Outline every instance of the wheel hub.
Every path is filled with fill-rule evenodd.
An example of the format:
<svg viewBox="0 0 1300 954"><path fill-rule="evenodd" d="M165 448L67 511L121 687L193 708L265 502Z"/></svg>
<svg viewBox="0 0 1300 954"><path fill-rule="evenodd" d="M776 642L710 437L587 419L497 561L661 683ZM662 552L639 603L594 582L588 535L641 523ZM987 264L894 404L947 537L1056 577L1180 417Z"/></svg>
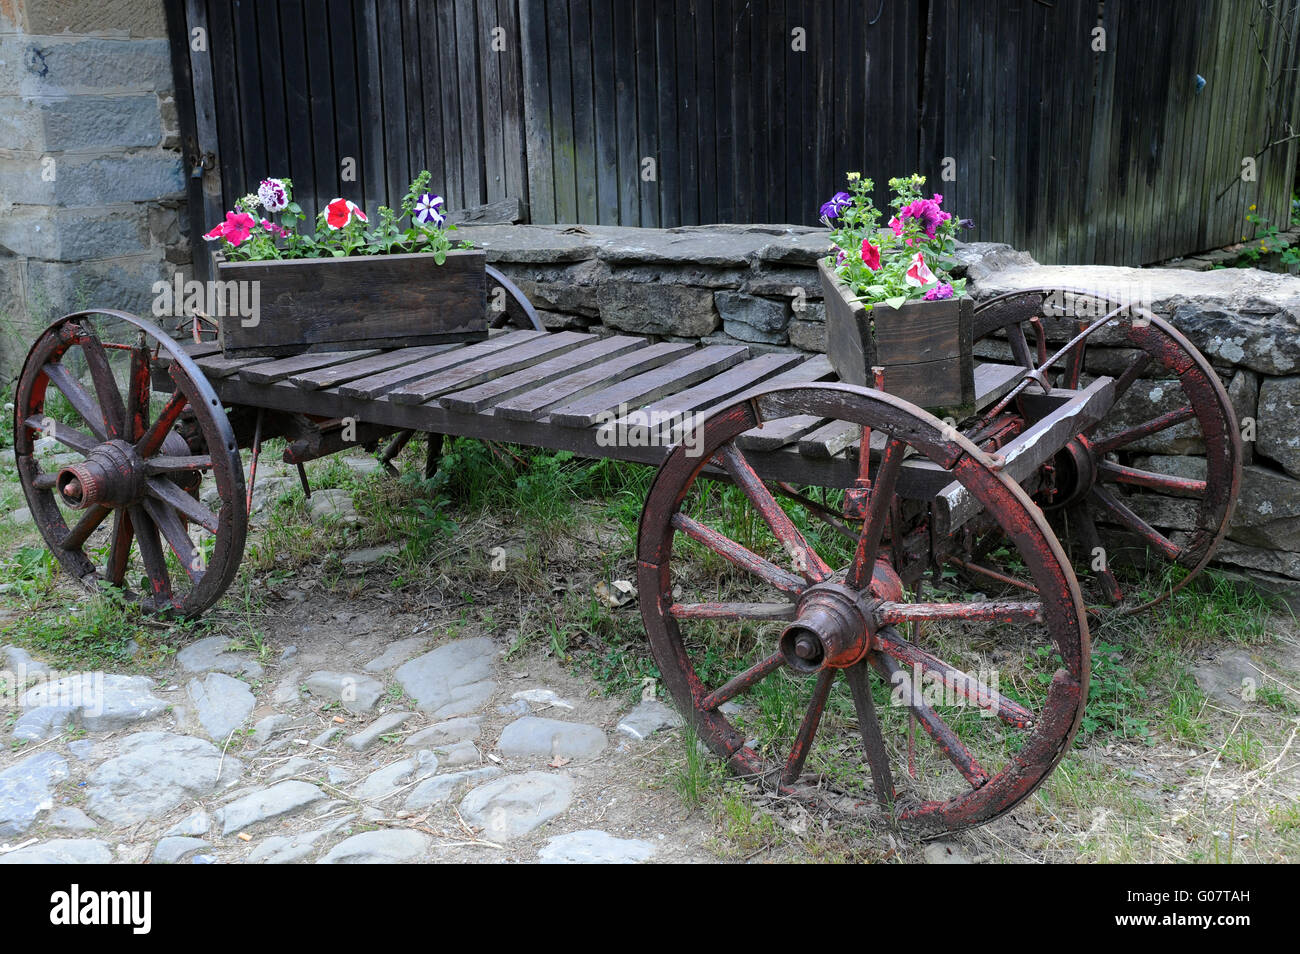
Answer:
<svg viewBox="0 0 1300 954"><path fill-rule="evenodd" d="M873 621L874 608L880 601L858 593L839 583L822 583L809 587L799 601L796 619L785 628L779 642L779 648L789 666L799 672L814 672L824 668L845 668L859 661L870 648L875 628Z"/></svg>
<svg viewBox="0 0 1300 954"><path fill-rule="evenodd" d="M1079 435L1069 441L1053 458L1056 492L1046 509L1057 509L1072 505L1084 499L1097 481L1096 455L1087 437Z"/></svg>
<svg viewBox="0 0 1300 954"><path fill-rule="evenodd" d="M64 503L73 509L84 510L94 506L123 506L137 501L144 495L145 477L143 462L130 444L122 440L113 440L97 445L83 461L65 466L56 475L55 486Z"/></svg>

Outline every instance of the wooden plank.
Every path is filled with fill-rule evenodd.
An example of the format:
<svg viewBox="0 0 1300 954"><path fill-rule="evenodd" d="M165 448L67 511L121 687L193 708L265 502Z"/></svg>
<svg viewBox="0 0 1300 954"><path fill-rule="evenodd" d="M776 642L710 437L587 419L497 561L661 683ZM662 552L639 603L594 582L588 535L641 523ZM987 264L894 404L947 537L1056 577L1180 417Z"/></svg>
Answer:
<svg viewBox="0 0 1300 954"><path fill-rule="evenodd" d="M677 83L677 96L674 105L680 161L680 175L678 191L678 222L682 225L695 225L700 223L699 205L700 194L698 143L703 117L698 111L699 107L696 85L694 39L695 3L691 0L676 0L675 76Z"/></svg>
<svg viewBox="0 0 1300 954"><path fill-rule="evenodd" d="M221 350L218 342L214 341L207 341L199 342L187 341L180 343L181 349L190 357L197 360L198 358L217 353Z"/></svg>
<svg viewBox="0 0 1300 954"><path fill-rule="evenodd" d="M801 356L789 353L773 352L743 362L696 385L630 411L617 419L600 425L608 440L679 440L682 432L693 429L701 421L707 419L708 413L695 414L706 408L713 409L730 406L739 394L800 362Z"/></svg>
<svg viewBox="0 0 1300 954"><path fill-rule="evenodd" d="M801 437L798 442L799 453L808 457L826 459L834 457L846 448L858 442L861 435L861 427L855 423L839 420L832 420Z"/></svg>
<svg viewBox="0 0 1300 954"><path fill-rule="evenodd" d="M216 379L228 377L244 368L254 364L267 362L272 359L268 357L236 357L228 358L220 354L215 354L199 358L195 363L208 379Z"/></svg>
<svg viewBox="0 0 1300 954"><path fill-rule="evenodd" d="M214 82L217 129L217 140L221 145L222 164L219 168L223 200L221 204L223 209L229 208L234 198L246 194L245 156L239 104L238 85L223 71L238 61L232 22L233 10L228 6L210 4L207 24L209 56L215 74L218 69L223 69L220 82Z"/></svg>
<svg viewBox="0 0 1300 954"><path fill-rule="evenodd" d="M672 0L663 0L655 5L655 32L653 49L657 81L657 97L644 104L647 109L655 110L659 121L658 178L659 217L656 223L661 227L673 227L680 224L680 212L678 201L680 185L678 135L675 121L677 93L677 81L675 39L675 13Z"/></svg>
<svg viewBox="0 0 1300 954"><path fill-rule="evenodd" d="M353 40L356 51L357 114L359 125L359 177L363 198L360 203L377 222L379 205L395 206L405 192L404 184L394 198L389 196L387 177L389 167L400 168L405 165L406 154L405 142L392 144L386 153L384 120L385 110L381 72L381 50L389 49L382 44L376 6L378 0L353 0L354 36ZM400 38L394 48L401 49Z"/></svg>
<svg viewBox="0 0 1300 954"><path fill-rule="evenodd" d="M624 0L612 0L614 75L617 119L616 126L618 218L613 221L620 225L634 227L641 225L640 176L641 154L638 150L637 133L637 75L639 64L636 40L634 6Z"/></svg>
<svg viewBox="0 0 1300 954"><path fill-rule="evenodd" d="M335 26L329 32L330 65L332 72L331 86L334 133L338 151L340 193L364 206L364 182L366 157L362 149L360 108L354 31L351 20L352 5L350 0L329 0L330 23ZM353 161L351 169L343 168L349 159Z"/></svg>
<svg viewBox="0 0 1300 954"><path fill-rule="evenodd" d="M442 56L439 38L436 8L417 1L417 35L420 70L420 113L412 115L412 129L424 129L424 167L431 172L431 190L448 199L447 153L454 152L454 145L448 142L447 124L443 114L441 75ZM408 113L414 101L408 86Z"/></svg>
<svg viewBox="0 0 1300 954"><path fill-rule="evenodd" d="M529 201L528 178L528 143L525 137L524 78L522 60L522 39L517 0L497 0L498 23L504 31L507 48L500 56L502 114L500 120L503 132L503 141L506 196L519 198L527 211ZM530 221L525 213L524 221Z"/></svg>
<svg viewBox="0 0 1300 954"><path fill-rule="evenodd" d="M390 370L463 346L459 342L449 344L401 348L381 352L370 357L292 375L288 380L297 387L308 390L336 387L344 383Z"/></svg>
<svg viewBox="0 0 1300 954"><path fill-rule="evenodd" d="M688 343L665 343L652 345L571 374L497 405L493 413L503 418L512 420L529 421L544 417L549 409L608 387L611 381L633 376L665 364L695 350L694 346Z"/></svg>
<svg viewBox="0 0 1300 954"><path fill-rule="evenodd" d="M612 0L594 0L591 4L591 50L592 64L595 182L594 198L596 217L592 220L601 224L619 224L619 134L618 112L619 70L631 67L633 63L619 64L615 57L614 22L613 7L625 5Z"/></svg>
<svg viewBox="0 0 1300 954"><path fill-rule="evenodd" d="M454 6L449 0L433 5L437 25L438 45L432 48L439 76L434 88L441 101L444 142L443 154L445 175L444 192L448 208L460 208L478 201L467 202L465 196L460 130L475 120L473 114L462 116L459 95L461 83Z"/></svg>
<svg viewBox="0 0 1300 954"><path fill-rule="evenodd" d="M521 31L524 122L527 159L528 190L531 219L533 223L556 223L555 184L552 157L550 88L547 58L547 35L544 5L533 2L522 2L518 7Z"/></svg>
<svg viewBox="0 0 1300 954"><path fill-rule="evenodd" d="M748 353L746 346L710 345L669 364L619 382L610 387L566 404L551 412L549 417L553 423L574 427L589 427L602 415L624 408L654 401L719 373L744 360Z"/></svg>
<svg viewBox="0 0 1300 954"><path fill-rule="evenodd" d="M644 338L628 336L609 336L541 363L441 397L438 402L443 407L461 413L474 413L563 377L607 361L618 356L647 346L649 342Z"/></svg>
<svg viewBox="0 0 1300 954"><path fill-rule="evenodd" d="M389 399L399 403L423 403L444 393L480 384L497 376L509 374L593 340L594 335L569 331L544 335L515 347L476 359L427 377L418 379L389 392Z"/></svg>
<svg viewBox="0 0 1300 954"><path fill-rule="evenodd" d="M413 175L419 168L411 169L411 142L422 138L418 126L410 124L407 105L407 76L410 71L418 71L419 55L417 35L405 36L403 17L406 11L406 3L378 2L376 10L376 53L402 51L400 56L384 55L378 57L378 81L381 109L378 128L382 131L380 172L384 177L385 203L391 206L399 201ZM368 70L374 66L367 56Z"/></svg>
<svg viewBox="0 0 1300 954"><path fill-rule="evenodd" d="M368 357L380 353L378 349L364 349L360 350L302 354L242 369L239 373L242 378L253 383L272 383L289 378L296 373L309 371Z"/></svg>
<svg viewBox="0 0 1300 954"><path fill-rule="evenodd" d="M718 117L715 77L717 65L715 59L715 3L700 3L695 6L695 26L693 35L696 76L696 113L698 161L698 223L707 224L719 222L717 168L718 151L716 122Z"/></svg>
<svg viewBox="0 0 1300 954"><path fill-rule="evenodd" d="M479 5L479 18L477 28L479 51L479 79L481 95L481 105L477 117L482 145L483 165L484 201L490 204L507 197L504 148L504 109L502 99L502 68L509 55L510 45L516 39L506 34L501 37L506 49L500 49L493 31L501 26L495 0L484 0Z"/></svg>
<svg viewBox="0 0 1300 954"><path fill-rule="evenodd" d="M599 183L595 139L597 119L595 108L595 92L592 68L592 35L593 27L589 0L569 0L568 36L559 39L568 46L571 64L573 153L576 196L575 222L594 223L598 221L598 195Z"/></svg>
<svg viewBox="0 0 1300 954"><path fill-rule="evenodd" d="M337 389L341 395L352 398L371 399L409 382L461 363L473 360L503 349L517 346L546 333L533 330L519 330L475 344L452 348L414 363L405 365L345 383Z"/></svg>
<svg viewBox="0 0 1300 954"><path fill-rule="evenodd" d="M660 185L657 169L663 164L659 153L656 59L654 0L635 0L636 87L637 169L638 181L639 223L640 227L659 227L662 223L659 203ZM649 158L655 165L657 174L650 180L644 178L644 162Z"/></svg>
<svg viewBox="0 0 1300 954"><path fill-rule="evenodd" d="M311 130L313 126L305 18L302 0L284 0L278 6L280 22L280 53L284 75L287 79L284 88L287 129ZM293 140L293 147L284 152L285 167L281 171L292 179L294 198L310 217L316 212L316 195L315 144L313 135L302 135Z"/></svg>
<svg viewBox="0 0 1300 954"><path fill-rule="evenodd" d="M477 27L475 0L454 0L455 40L457 68L456 90L459 94L459 110L460 120L458 136L462 175L462 188L456 208L468 208L485 202L483 129L481 123L483 111L479 85L476 81L481 44ZM453 6L448 0L444 0L445 6ZM495 124L497 116L493 115L490 120Z"/></svg>
<svg viewBox="0 0 1300 954"><path fill-rule="evenodd" d="M578 182L575 159L576 147L573 105L573 69L570 58L569 41L569 14L567 0L546 0L546 31L550 105L551 159L554 171L555 197L555 222L572 223L578 221Z"/></svg>

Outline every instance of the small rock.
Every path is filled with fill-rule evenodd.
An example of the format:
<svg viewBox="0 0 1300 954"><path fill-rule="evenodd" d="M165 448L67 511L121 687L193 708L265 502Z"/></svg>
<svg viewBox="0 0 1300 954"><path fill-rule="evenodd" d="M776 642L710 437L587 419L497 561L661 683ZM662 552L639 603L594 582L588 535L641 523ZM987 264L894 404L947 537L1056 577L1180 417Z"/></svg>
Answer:
<svg viewBox="0 0 1300 954"><path fill-rule="evenodd" d="M42 741L54 738L77 727L81 711L79 707L46 705L25 711L14 724L13 737L18 740L33 741Z"/></svg>
<svg viewBox="0 0 1300 954"><path fill-rule="evenodd" d="M377 802L389 797L415 778L429 775L436 771L436 759L432 766L418 766L415 759L407 758L393 763L371 773L358 785L354 792L355 797L364 801Z"/></svg>
<svg viewBox="0 0 1300 954"><path fill-rule="evenodd" d="M278 731L293 721L291 716L281 713L277 713L260 719L255 725L252 739L253 743L258 746L265 745Z"/></svg>
<svg viewBox="0 0 1300 954"><path fill-rule="evenodd" d="M647 861L655 852L655 847L649 842L637 839L620 839L598 830L585 830L553 836L539 852L539 861L549 864L631 864Z"/></svg>
<svg viewBox="0 0 1300 954"><path fill-rule="evenodd" d="M255 706L255 699L247 684L231 676L218 672L211 672L200 682L197 678L191 680L187 687L188 694L195 706L197 717L207 735L215 741L223 742L242 725Z"/></svg>
<svg viewBox="0 0 1300 954"><path fill-rule="evenodd" d="M331 849L318 863L325 864L355 864L394 863L413 860L425 854L430 847L430 837L422 833L409 829L368 831L348 838Z"/></svg>
<svg viewBox="0 0 1300 954"><path fill-rule="evenodd" d="M381 737L399 728L416 714L412 712L392 712L381 716L363 730L354 734L345 741L345 745L354 751L360 752L365 750L380 740Z"/></svg>
<svg viewBox="0 0 1300 954"><path fill-rule="evenodd" d="M503 770L494 766L487 766L482 768L435 776L419 783L411 792L404 803L404 808L411 810L420 809L450 801L466 789L503 775Z"/></svg>
<svg viewBox="0 0 1300 954"><path fill-rule="evenodd" d="M574 782L566 776L535 771L501 777L473 789L461 802L460 811L465 820L483 829L485 836L493 840L506 840L524 835L538 828L567 809L572 801Z"/></svg>
<svg viewBox="0 0 1300 954"><path fill-rule="evenodd" d="M176 661L182 671L189 673L204 673L216 671L233 675L246 675L256 679L261 677L264 673L263 667L255 661L229 651L230 641L224 637L215 636L198 640L182 649L176 654Z"/></svg>
<svg viewBox="0 0 1300 954"><path fill-rule="evenodd" d="M349 816L323 828L290 836L273 836L266 839L250 852L248 859L249 863L284 864L295 862L310 854L316 842L326 835L336 830L353 817Z"/></svg>
<svg viewBox="0 0 1300 954"><path fill-rule="evenodd" d="M530 757L535 756L574 759L594 758L603 751L607 743L605 733L596 726L528 716L515 721L506 727L498 742L498 750L510 757Z"/></svg>
<svg viewBox="0 0 1300 954"><path fill-rule="evenodd" d="M305 684L312 695L333 701L338 701L351 712L367 712L373 708L384 691L382 684L373 678L359 674L329 671L316 671L306 678Z"/></svg>
<svg viewBox="0 0 1300 954"><path fill-rule="evenodd" d="M0 864L108 864L112 859L112 852L104 841L90 839L57 839L24 848L0 856Z"/></svg>
<svg viewBox="0 0 1300 954"><path fill-rule="evenodd" d="M345 489L324 489L313 491L308 503L310 516L313 522L320 523L336 520L349 524L359 523L361 518L355 507L351 492Z"/></svg>
<svg viewBox="0 0 1300 954"><path fill-rule="evenodd" d="M33 520L29 507L15 508L5 519L12 525L23 526L32 524Z"/></svg>
<svg viewBox="0 0 1300 954"><path fill-rule="evenodd" d="M174 864L191 854L202 849L212 847L209 843L201 839L191 837L169 836L161 839L155 847L150 861L155 864Z"/></svg>
<svg viewBox="0 0 1300 954"><path fill-rule="evenodd" d="M96 828L98 824L84 812L74 807L66 806L54 810L46 821L47 826L55 829L75 831L84 831Z"/></svg>
<svg viewBox="0 0 1300 954"><path fill-rule="evenodd" d="M280 657L280 662L284 664L289 662L296 658L299 652L299 648L295 645L288 645L282 651Z"/></svg>
<svg viewBox="0 0 1300 954"><path fill-rule="evenodd" d="M266 779L270 782L275 782L295 776L306 774L314 768L317 763L310 759L302 757L293 757L272 771Z"/></svg>
<svg viewBox="0 0 1300 954"><path fill-rule="evenodd" d="M294 669L279 681L272 697L273 704L279 706L288 705L298 701L301 697L301 691L302 669Z"/></svg>
<svg viewBox="0 0 1300 954"><path fill-rule="evenodd" d="M480 760L480 754L473 742L466 740L443 747L439 747L434 750L440 764L446 767L454 767L469 764L477 764Z"/></svg>
<svg viewBox="0 0 1300 954"><path fill-rule="evenodd" d="M67 748L70 754L71 754L80 761L89 761L94 758L98 744L95 740L87 739L73 741L68 743Z"/></svg>
<svg viewBox="0 0 1300 954"><path fill-rule="evenodd" d="M200 865L204 865L217 864L218 862L214 856L206 854L200 854L193 857L190 862L191 864Z"/></svg>
<svg viewBox="0 0 1300 954"><path fill-rule="evenodd" d="M326 797L319 788L304 781L284 781L263 790L245 796L227 805L216 813L215 820L221 827L223 835L229 835L258 824L296 812Z"/></svg>
<svg viewBox="0 0 1300 954"><path fill-rule="evenodd" d="M346 572L358 573L363 571L365 567L379 563L397 555L400 548L396 545L390 544L381 546L361 549L348 554L343 558L342 563Z"/></svg>
<svg viewBox="0 0 1300 954"><path fill-rule="evenodd" d="M341 766L330 766L327 770L327 778L329 783L336 786L348 783L355 779L355 774L349 770Z"/></svg>
<svg viewBox="0 0 1300 954"><path fill-rule="evenodd" d="M25 759L0 773L0 839L20 835L27 831L41 812L53 808L53 789L69 776L68 762L63 757L53 752L40 752Z"/></svg>
<svg viewBox="0 0 1300 954"><path fill-rule="evenodd" d="M575 709L574 704L561 698L551 689L530 689L516 692L510 697L515 700L520 700L543 707L554 707L569 710Z"/></svg>
<svg viewBox="0 0 1300 954"><path fill-rule="evenodd" d="M970 864L971 862L957 845L941 841L927 843L923 850L923 855L926 863L933 864Z"/></svg>
<svg viewBox="0 0 1300 954"><path fill-rule="evenodd" d="M683 724L680 715L673 709L661 702L652 699L643 701L639 704L618 723L618 731L635 739L643 741L662 729L679 727Z"/></svg>
<svg viewBox="0 0 1300 954"><path fill-rule="evenodd" d="M1221 654L1211 662L1193 667L1193 676L1202 691L1216 701L1232 708L1241 708L1243 704L1243 689L1252 689L1261 684L1263 676L1246 651L1240 650L1231 650Z"/></svg>
<svg viewBox="0 0 1300 954"><path fill-rule="evenodd" d="M383 466L377 458L370 456L360 457L352 456L342 458L342 463L359 476L366 476L383 471Z"/></svg>
<svg viewBox="0 0 1300 954"><path fill-rule="evenodd" d="M461 741L477 739L481 731L481 717L475 716L454 719L438 723L411 735L404 741L403 745L419 748L436 748L440 746Z"/></svg>
<svg viewBox="0 0 1300 954"><path fill-rule="evenodd" d="M526 715L532 712L531 707L526 700L519 699L496 707L497 712L504 715Z"/></svg>
<svg viewBox="0 0 1300 954"><path fill-rule="evenodd" d="M428 644L428 640L423 637L410 637L393 643L387 647L381 655L367 663L363 668L366 672L382 672L400 665L416 654Z"/></svg>
<svg viewBox="0 0 1300 954"><path fill-rule="evenodd" d="M395 673L395 677L422 710L442 718L470 714L486 704L497 686L492 680L493 661L498 649L489 637L475 637L454 641L406 662Z"/></svg>
<svg viewBox="0 0 1300 954"><path fill-rule="evenodd" d="M199 809L194 812L165 832L165 836L200 836L208 833L211 827L212 822L211 818L206 811Z"/></svg>

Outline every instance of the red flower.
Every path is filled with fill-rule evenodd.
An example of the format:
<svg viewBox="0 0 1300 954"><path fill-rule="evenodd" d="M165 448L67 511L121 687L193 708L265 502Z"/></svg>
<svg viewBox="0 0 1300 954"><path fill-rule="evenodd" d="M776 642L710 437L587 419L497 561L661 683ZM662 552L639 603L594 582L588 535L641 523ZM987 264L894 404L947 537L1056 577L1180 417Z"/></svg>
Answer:
<svg viewBox="0 0 1300 954"><path fill-rule="evenodd" d="M362 222L369 221L363 211L352 201L340 198L336 198L327 205L326 223L331 230L338 230L348 225L354 216Z"/></svg>
<svg viewBox="0 0 1300 954"><path fill-rule="evenodd" d="M861 256L864 264L873 271L879 269L881 262L880 249L872 244L868 239L864 239L861 248Z"/></svg>

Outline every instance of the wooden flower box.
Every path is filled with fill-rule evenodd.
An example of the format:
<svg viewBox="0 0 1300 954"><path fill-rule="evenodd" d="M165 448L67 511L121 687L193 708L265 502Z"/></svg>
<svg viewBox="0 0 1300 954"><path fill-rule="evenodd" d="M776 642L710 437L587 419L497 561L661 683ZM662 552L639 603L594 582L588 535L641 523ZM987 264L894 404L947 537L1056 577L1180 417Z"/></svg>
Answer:
<svg viewBox="0 0 1300 954"><path fill-rule="evenodd" d="M429 253L234 262L217 255L217 279L222 282L256 282L257 286L226 286L226 299L257 305L252 317L230 309L218 317L223 354L278 356L302 353L436 344L485 339L488 335L485 258L483 250L452 250L440 266Z"/></svg>
<svg viewBox="0 0 1300 954"><path fill-rule="evenodd" d="M824 261L817 263L826 307L826 338L829 361L845 383L876 387L873 368L884 368L883 390L929 410L957 413L972 408L975 400L972 349L973 301L967 297L933 301L908 301L899 309L880 304L870 309L852 299L852 291L838 280Z"/></svg>

